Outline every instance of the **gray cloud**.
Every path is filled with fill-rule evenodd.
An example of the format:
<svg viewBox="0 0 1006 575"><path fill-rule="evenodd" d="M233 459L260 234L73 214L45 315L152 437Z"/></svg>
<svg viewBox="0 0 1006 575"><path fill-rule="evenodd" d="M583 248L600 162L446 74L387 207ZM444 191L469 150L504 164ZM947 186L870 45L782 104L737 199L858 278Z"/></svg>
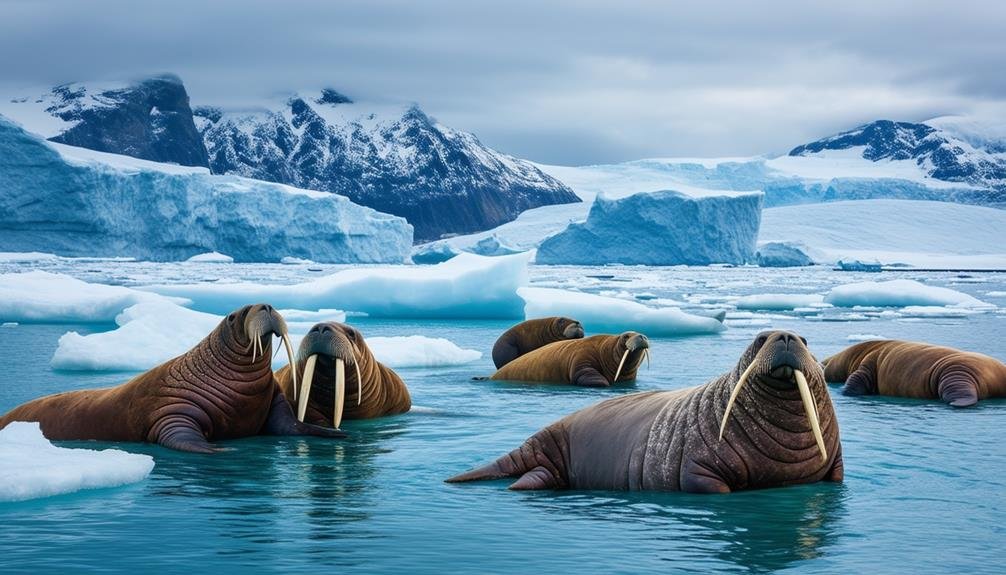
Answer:
<svg viewBox="0 0 1006 575"><path fill-rule="evenodd" d="M379 2L227 1L26 0L0 2L0 81L12 85L46 85L75 80L118 79L171 70L184 78L194 102L238 105L281 92L330 85L360 100L417 102L431 115L451 126L475 132L485 143L519 156L552 163L600 163L655 156L744 155L787 151L791 146L876 118L916 120L947 113L1001 114L1006 106L1002 64L1006 59L1006 4L995 2L846 1L830 6L804 2L597 2Z"/></svg>

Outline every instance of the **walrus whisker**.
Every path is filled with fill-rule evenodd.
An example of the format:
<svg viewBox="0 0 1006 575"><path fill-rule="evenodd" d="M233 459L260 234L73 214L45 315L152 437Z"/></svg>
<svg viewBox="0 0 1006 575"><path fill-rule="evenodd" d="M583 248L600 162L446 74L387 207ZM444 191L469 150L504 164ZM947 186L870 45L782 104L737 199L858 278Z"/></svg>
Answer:
<svg viewBox="0 0 1006 575"><path fill-rule="evenodd" d="M823 461L827 461L827 454L820 426L816 405L812 394L804 374L798 370L794 370L794 373L803 404L806 415L810 421L812 430Z"/></svg>
<svg viewBox="0 0 1006 575"><path fill-rule="evenodd" d="M627 348L622 357L618 367L614 378L611 383L616 383L620 375L626 359L628 355L630 350Z"/></svg>
<svg viewBox="0 0 1006 575"><path fill-rule="evenodd" d="M738 380L732 391L725 410L721 424L719 435L719 441L722 441L723 436L728 419L733 406L742 388L746 383L751 372L754 368L756 362L752 361L742 374Z"/></svg>
<svg viewBox="0 0 1006 575"><path fill-rule="evenodd" d="M293 381L294 400L297 400L297 389L298 385L297 376L296 364L294 359L294 355L289 335L285 330L280 336L286 349L288 357L288 362L291 367L291 373Z"/></svg>
<svg viewBox="0 0 1006 575"><path fill-rule="evenodd" d="M357 378L358 396L358 401L357 405L360 406L362 403L362 380L361 373L359 367L359 363L354 352L350 348L350 353L353 360L354 366L356 373Z"/></svg>
<svg viewBox="0 0 1006 575"><path fill-rule="evenodd" d="M340 426L343 414L346 382L345 381L345 365L344 360L337 358L335 362L335 393L333 417L333 425L337 430Z"/></svg>
<svg viewBox="0 0 1006 575"><path fill-rule="evenodd" d="M307 407L317 359L317 354L312 354L307 359L305 365L305 372L302 381L302 388L300 392L300 398L298 402L298 420L303 422L306 415L306 409ZM295 367L290 368L295 370Z"/></svg>

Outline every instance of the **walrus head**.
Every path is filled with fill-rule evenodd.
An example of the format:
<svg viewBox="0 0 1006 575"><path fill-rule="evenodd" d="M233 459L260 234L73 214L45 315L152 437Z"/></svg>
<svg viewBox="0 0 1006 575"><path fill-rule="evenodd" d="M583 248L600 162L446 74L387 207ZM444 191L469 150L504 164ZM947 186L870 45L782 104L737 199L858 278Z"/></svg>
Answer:
<svg viewBox="0 0 1006 575"><path fill-rule="evenodd" d="M565 317L555 317L553 324L553 331L564 339L579 339L584 337L585 333L583 328L579 321Z"/></svg>
<svg viewBox="0 0 1006 575"><path fill-rule="evenodd" d="M293 352L289 337L285 320L273 307L267 304L256 304L243 307L229 314L222 323L229 336L234 339L238 346L245 346L245 352L252 352L252 362L256 363L261 358L271 358L272 335L280 337L287 352L288 358L293 359Z"/></svg>
<svg viewBox="0 0 1006 575"><path fill-rule="evenodd" d="M617 382L628 360L628 364L631 370L639 366L644 356L648 359L649 349L649 344L648 339L645 335L632 331L627 331L619 335L615 347L615 354L619 362L612 383Z"/></svg>
<svg viewBox="0 0 1006 575"><path fill-rule="evenodd" d="M806 339L790 332L782 331L762 332L747 349L738 364L737 370L743 369L730 395L721 423L719 437L721 441L732 409L742 389L747 385L755 381L773 390L784 392L798 390L801 401L823 461L827 461L828 456L821 428L814 392L827 395L823 372L818 362L808 349ZM764 393L767 398L775 394Z"/></svg>
<svg viewBox="0 0 1006 575"><path fill-rule="evenodd" d="M352 366L356 375L355 380L358 404L362 402L363 393L359 359L369 352L366 348L362 334L353 327L337 322L325 322L314 325L302 341L298 350L296 367L304 369L297 410L298 420L303 421L305 417L312 384L320 379L325 386L326 392L334 384L333 427L339 428L343 415L346 391L346 365ZM327 374L332 374L334 381L328 379Z"/></svg>

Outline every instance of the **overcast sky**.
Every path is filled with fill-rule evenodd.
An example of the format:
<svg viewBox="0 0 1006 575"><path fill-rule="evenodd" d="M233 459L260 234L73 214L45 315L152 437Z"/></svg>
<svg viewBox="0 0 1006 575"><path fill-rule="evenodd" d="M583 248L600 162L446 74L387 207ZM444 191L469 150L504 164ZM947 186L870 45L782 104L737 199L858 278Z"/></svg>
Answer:
<svg viewBox="0 0 1006 575"><path fill-rule="evenodd" d="M430 115L455 128L472 131L491 147L542 162L568 164L603 163L658 156L729 156L784 152L796 145L878 118L916 121L939 115L961 113L1002 116L1006 105L1006 2L841 0L826 7L821 2L711 1L690 3L610 1L535 2L413 1L391 2L208 1L0 0L0 82L16 86L134 77L157 72L176 72L186 82L193 104L232 104L299 89L331 86L358 100L416 102Z"/></svg>

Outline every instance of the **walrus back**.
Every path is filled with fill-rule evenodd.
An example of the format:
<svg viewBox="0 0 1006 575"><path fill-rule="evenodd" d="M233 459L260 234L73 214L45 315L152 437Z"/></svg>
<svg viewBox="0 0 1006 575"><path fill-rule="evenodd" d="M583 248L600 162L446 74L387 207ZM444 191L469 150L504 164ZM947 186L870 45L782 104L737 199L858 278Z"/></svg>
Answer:
<svg viewBox="0 0 1006 575"><path fill-rule="evenodd" d="M0 429L15 421L38 422L44 436L52 440L75 440L142 441L142 437L134 437L135 433L122 423L127 414L111 412L109 399L119 391L119 387L91 389L58 393L33 400L15 408L0 418Z"/></svg>
<svg viewBox="0 0 1006 575"><path fill-rule="evenodd" d="M499 380L571 383L571 363L574 356L581 352L581 347L590 342L593 338L568 340L550 343L515 359L496 372L490 379Z"/></svg>
<svg viewBox="0 0 1006 575"><path fill-rule="evenodd" d="M527 320L511 327L500 336L495 343L492 350L492 358L497 369L502 369L505 365L526 354L553 342L566 340L561 334L554 333L555 317Z"/></svg>

